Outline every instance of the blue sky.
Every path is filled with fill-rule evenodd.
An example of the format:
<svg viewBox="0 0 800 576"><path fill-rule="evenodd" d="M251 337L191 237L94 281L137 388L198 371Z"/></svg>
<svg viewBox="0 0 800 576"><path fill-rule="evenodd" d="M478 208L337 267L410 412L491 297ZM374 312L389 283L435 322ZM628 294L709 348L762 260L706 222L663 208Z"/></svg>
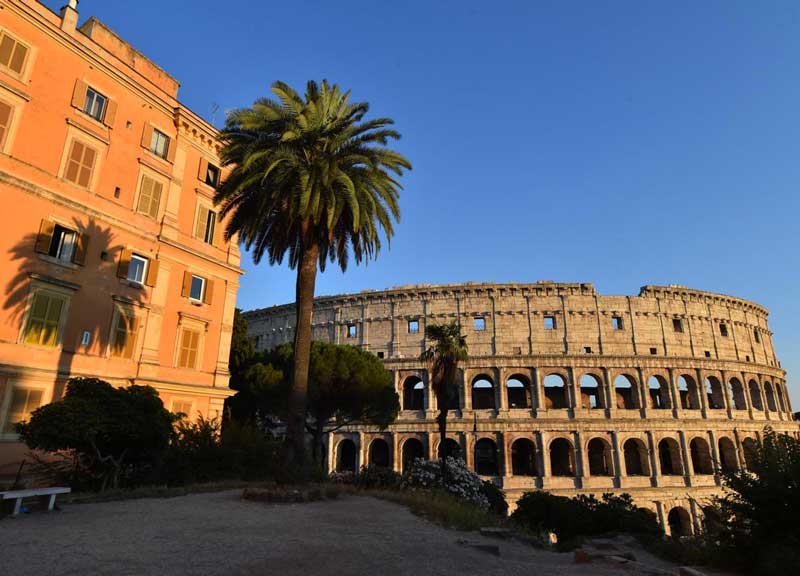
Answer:
<svg viewBox="0 0 800 576"><path fill-rule="evenodd" d="M800 386L792 384L800 370L800 278L798 213L800 209L800 7L797 2L646 2L520 2L426 1L270 2L250 0L138 0L134 3L81 0L81 18L94 14L181 81L181 101L209 119L214 102L223 110L248 105L279 78L301 89L306 80L326 78L352 90L355 99L371 102L373 114L393 116L404 138L397 146L414 164L401 199L402 218L390 247L376 261L343 274L331 269L317 279L319 295L414 283L548 280L590 282L603 294L636 294L641 285L677 283L752 299L768 307L778 355L787 371L795 409L800 409ZM292 301L295 274L286 267L255 266L245 255L239 306L248 308ZM64 0L46 2L56 10Z"/></svg>

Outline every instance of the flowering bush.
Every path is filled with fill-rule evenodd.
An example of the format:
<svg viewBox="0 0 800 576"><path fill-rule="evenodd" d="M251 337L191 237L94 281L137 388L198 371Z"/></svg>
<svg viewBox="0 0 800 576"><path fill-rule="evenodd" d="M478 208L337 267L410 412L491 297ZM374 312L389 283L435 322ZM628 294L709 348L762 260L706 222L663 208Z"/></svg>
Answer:
<svg viewBox="0 0 800 576"><path fill-rule="evenodd" d="M463 460L449 457L445 461L447 469L447 482L443 483L441 461L416 459L408 472L404 475L401 487L405 489L421 488L426 489L441 489L459 499L471 503L484 511L490 509L490 503L484 491L483 482L478 475L469 470Z"/></svg>

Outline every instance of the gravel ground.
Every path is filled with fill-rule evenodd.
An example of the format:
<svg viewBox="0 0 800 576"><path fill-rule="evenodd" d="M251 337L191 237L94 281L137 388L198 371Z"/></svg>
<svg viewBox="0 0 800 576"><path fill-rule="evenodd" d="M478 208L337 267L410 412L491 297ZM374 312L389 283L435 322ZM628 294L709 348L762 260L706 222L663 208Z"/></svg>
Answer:
<svg viewBox="0 0 800 576"><path fill-rule="evenodd" d="M105 503L65 505L61 511L52 514L38 513L0 520L0 539L3 543L0 565L2 576L45 575L206 575L380 575L521 575L598 576L634 573L628 568L600 563L574 565L572 554L557 554L518 543L444 529L417 517L400 505L365 497L349 497L336 501L301 504L272 505L240 501L240 490L161 499L152 498ZM500 557L464 544L500 545ZM648 557L648 564L665 568L666 564Z"/></svg>

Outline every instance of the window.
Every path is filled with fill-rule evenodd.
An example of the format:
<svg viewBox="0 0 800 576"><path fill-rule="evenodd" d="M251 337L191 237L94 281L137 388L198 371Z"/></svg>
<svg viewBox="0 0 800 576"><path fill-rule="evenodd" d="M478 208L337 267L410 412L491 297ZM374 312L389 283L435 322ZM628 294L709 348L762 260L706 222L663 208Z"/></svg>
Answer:
<svg viewBox="0 0 800 576"><path fill-rule="evenodd" d="M209 163L207 167L204 179L205 183L213 187L217 186L219 182L220 171L219 168Z"/></svg>
<svg viewBox="0 0 800 576"><path fill-rule="evenodd" d="M215 226L217 214L213 210L201 205L198 209L197 219L195 229L195 237L209 244L213 244Z"/></svg>
<svg viewBox="0 0 800 576"><path fill-rule="evenodd" d="M584 353L591 354L592 352L592 348L588 346L583 348Z"/></svg>
<svg viewBox="0 0 800 576"><path fill-rule="evenodd" d="M353 338L357 337L357 326L354 324L349 324L347 327L347 338Z"/></svg>
<svg viewBox="0 0 800 576"><path fill-rule="evenodd" d="M178 361L178 367L194 369L196 367L200 336L200 331L183 328L181 336Z"/></svg>
<svg viewBox="0 0 800 576"><path fill-rule="evenodd" d="M203 300L205 285L205 279L201 277L192 275L191 279L191 283L189 293L189 298L199 302Z"/></svg>
<svg viewBox="0 0 800 576"><path fill-rule="evenodd" d="M473 324L475 332L476 331L484 331L485 329L485 318L481 317L477 317L473 319Z"/></svg>
<svg viewBox="0 0 800 576"><path fill-rule="evenodd" d="M97 120L102 122L103 120L108 103L108 98L91 88L87 88L83 111L90 116Z"/></svg>
<svg viewBox="0 0 800 576"><path fill-rule="evenodd" d="M555 330L556 328L556 320L554 316L551 316L547 315L549 316L544 316L544 329L547 330Z"/></svg>
<svg viewBox="0 0 800 576"><path fill-rule="evenodd" d="M12 106L4 102L0 102L0 149L2 149L5 143L8 132L10 128L13 110Z"/></svg>
<svg viewBox="0 0 800 576"><path fill-rule="evenodd" d="M73 257L76 241L76 234L75 232L60 225L55 225L53 231L48 252L49 255L63 262L71 262Z"/></svg>
<svg viewBox="0 0 800 576"><path fill-rule="evenodd" d="M721 322L719 325L720 331L721 336L726 337L728 337L728 330L726 324Z"/></svg>
<svg viewBox="0 0 800 576"><path fill-rule="evenodd" d="M62 313L66 307L66 297L43 291L34 292L24 336L24 343L29 344L53 347L59 343L60 337Z"/></svg>
<svg viewBox="0 0 800 576"><path fill-rule="evenodd" d="M672 323L674 332L679 333L683 333L683 328L681 319L677 318L673 318Z"/></svg>
<svg viewBox="0 0 800 576"><path fill-rule="evenodd" d="M173 400L171 404L171 412L176 414L180 414L187 418L191 417L193 405L193 402L186 400Z"/></svg>
<svg viewBox="0 0 800 576"><path fill-rule="evenodd" d="M2 430L3 434L15 434L15 424L28 420L32 412L43 404L43 391L39 389L26 388L14 386L11 391L10 400L6 411L6 415Z"/></svg>
<svg viewBox="0 0 800 576"><path fill-rule="evenodd" d="M153 129L149 147L150 151L162 158L166 159L169 151L170 139L167 135L156 129Z"/></svg>
<svg viewBox="0 0 800 576"><path fill-rule="evenodd" d="M417 320L409 320L408 323L408 333L411 334L418 334L419 332L419 321Z"/></svg>
<svg viewBox="0 0 800 576"><path fill-rule="evenodd" d="M113 333L111 352L114 356L131 359L134 355L135 348L139 325L139 320L133 315L127 312L119 311Z"/></svg>
<svg viewBox="0 0 800 576"><path fill-rule="evenodd" d="M658 351L657 348L651 347L650 350L650 354L653 355L657 355Z"/></svg>
<svg viewBox="0 0 800 576"><path fill-rule="evenodd" d="M0 36L0 65L17 74L22 75L29 51L28 47L4 32Z"/></svg>
<svg viewBox="0 0 800 576"><path fill-rule="evenodd" d="M612 328L615 330L623 330L623 318L618 316L613 316L612 319Z"/></svg>
<svg viewBox="0 0 800 576"><path fill-rule="evenodd" d="M76 140L73 140L67 162L64 177L68 181L85 188L89 188L97 154L94 149Z"/></svg>
<svg viewBox="0 0 800 576"><path fill-rule="evenodd" d="M36 242L35 251L65 263L72 263L84 265L88 243L88 235L80 234L73 230L48 220L42 220Z"/></svg>
<svg viewBox="0 0 800 576"><path fill-rule="evenodd" d="M748 355L746 355L746 362L750 362L750 356Z"/></svg>
<svg viewBox="0 0 800 576"><path fill-rule="evenodd" d="M149 259L132 253L128 266L127 280L140 284L144 284L146 277L146 271Z"/></svg>
<svg viewBox="0 0 800 576"><path fill-rule="evenodd" d="M190 301L196 304L202 303L205 304L211 304L213 295L213 282L203 277L198 276L185 270L184 274L181 295L190 299Z"/></svg>
<svg viewBox="0 0 800 576"><path fill-rule="evenodd" d="M139 198L137 206L137 212L147 215L152 218L156 218L159 212L160 200L163 188L163 184L146 175L142 175L141 186Z"/></svg>
<svg viewBox="0 0 800 576"><path fill-rule="evenodd" d="M709 351L704 351L705 357L710 358L711 356L711 352Z"/></svg>
<svg viewBox="0 0 800 576"><path fill-rule="evenodd" d="M383 351L379 351L378 353L377 351L377 356L379 359L383 359L384 357L384 353Z"/></svg>
<svg viewBox="0 0 800 576"><path fill-rule="evenodd" d="M754 329L754 338L756 343L760 343L760 335L757 329Z"/></svg>
<svg viewBox="0 0 800 576"><path fill-rule="evenodd" d="M522 348L520 347L514 347L514 349L513 350L515 355L522 355Z"/></svg>

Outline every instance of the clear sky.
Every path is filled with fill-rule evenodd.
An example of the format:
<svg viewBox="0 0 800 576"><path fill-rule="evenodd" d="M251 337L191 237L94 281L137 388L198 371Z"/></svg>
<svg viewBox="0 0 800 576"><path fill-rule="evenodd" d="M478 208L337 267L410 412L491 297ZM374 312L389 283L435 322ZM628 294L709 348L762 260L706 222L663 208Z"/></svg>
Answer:
<svg viewBox="0 0 800 576"><path fill-rule="evenodd" d="M181 81L180 100L210 120L214 103L220 106L215 122L222 122L223 110L248 105L279 78L300 89L308 79L328 79L352 90L354 99L370 101L374 114L393 117L404 136L398 147L414 164L401 199L402 219L390 247L376 261L343 274L331 269L318 278L318 295L417 283L536 281L592 282L602 294L636 294L642 284L677 284L749 298L769 307L777 354L786 368L795 410L800 409L800 257L800 195L800 4L795 1L613 2L530 1L392 1L136 0L132 2L80 0L81 19L95 15ZM294 300L294 273L286 267L255 266L246 254L238 306L248 309ZM57 10L65 0L45 2Z"/></svg>

